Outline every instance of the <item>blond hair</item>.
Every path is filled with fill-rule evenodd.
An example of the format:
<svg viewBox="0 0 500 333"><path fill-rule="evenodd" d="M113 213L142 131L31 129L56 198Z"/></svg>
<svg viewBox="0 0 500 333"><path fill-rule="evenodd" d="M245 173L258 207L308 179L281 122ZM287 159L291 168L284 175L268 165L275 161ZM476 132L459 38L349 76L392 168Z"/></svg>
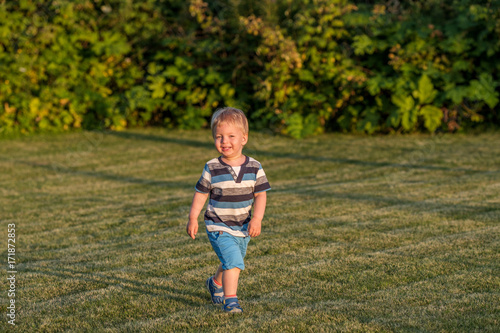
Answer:
<svg viewBox="0 0 500 333"><path fill-rule="evenodd" d="M243 134L248 134L249 130L248 125L248 121L244 113L240 110L235 108L229 107L224 108L220 109L215 112L212 117L211 124L212 134L215 138L215 133L218 127L223 123L225 123L239 127L242 130Z"/></svg>

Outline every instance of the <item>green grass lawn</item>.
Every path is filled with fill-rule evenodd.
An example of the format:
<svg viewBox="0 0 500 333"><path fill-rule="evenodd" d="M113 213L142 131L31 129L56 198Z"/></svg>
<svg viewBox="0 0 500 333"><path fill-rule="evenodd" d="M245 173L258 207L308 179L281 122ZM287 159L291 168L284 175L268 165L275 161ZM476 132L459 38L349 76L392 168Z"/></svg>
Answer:
<svg viewBox="0 0 500 333"><path fill-rule="evenodd" d="M241 274L238 294L245 314L228 316L210 302L204 283L219 264L200 223L199 237L193 242L184 231L195 185L206 161L217 156L208 131L185 132L152 129L123 132L87 132L0 141L0 210L3 265L0 331L13 329L7 322L7 224L16 223L17 295L17 332L150 332L154 331L371 332L495 332L500 327L500 134L427 136L421 135L372 137L330 134L299 141L252 132L245 153L261 161L271 184L262 235L250 242L246 262L247 269Z"/></svg>

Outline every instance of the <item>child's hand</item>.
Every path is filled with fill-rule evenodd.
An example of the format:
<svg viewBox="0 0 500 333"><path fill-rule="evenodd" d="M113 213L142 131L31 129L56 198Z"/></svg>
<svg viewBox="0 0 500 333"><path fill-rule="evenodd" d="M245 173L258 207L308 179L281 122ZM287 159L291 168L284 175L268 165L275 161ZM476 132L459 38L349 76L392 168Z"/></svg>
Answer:
<svg viewBox="0 0 500 333"><path fill-rule="evenodd" d="M260 235L261 231L261 220L255 219L251 219L250 223L249 221L249 225L248 232L250 237L256 237Z"/></svg>
<svg viewBox="0 0 500 333"><path fill-rule="evenodd" d="M198 231L198 222L195 220L189 220L189 221L186 228L187 234L193 239L195 239L195 237Z"/></svg>

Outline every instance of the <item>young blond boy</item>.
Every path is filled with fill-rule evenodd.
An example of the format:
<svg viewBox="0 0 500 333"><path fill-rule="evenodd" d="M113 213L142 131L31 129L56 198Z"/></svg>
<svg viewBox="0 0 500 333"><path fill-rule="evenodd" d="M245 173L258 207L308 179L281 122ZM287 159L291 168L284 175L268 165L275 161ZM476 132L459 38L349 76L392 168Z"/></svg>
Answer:
<svg viewBox="0 0 500 333"><path fill-rule="evenodd" d="M244 259L250 237L258 237L261 232L261 223L264 216L267 198L266 191L271 189L263 169L259 162L242 154L242 150L248 139L248 122L242 110L227 107L219 110L213 114L211 125L215 146L221 156L207 162L201 177L195 187L196 191L194 195L186 231L194 240L198 230L198 217L208 197L210 198L204 217L206 227L209 240L221 263L217 269L215 275L208 278L206 284L214 304L223 304L223 311L233 313L241 313L242 309L238 302L237 293L238 281L241 270L245 268ZM254 209L252 217L251 211L252 204Z"/></svg>

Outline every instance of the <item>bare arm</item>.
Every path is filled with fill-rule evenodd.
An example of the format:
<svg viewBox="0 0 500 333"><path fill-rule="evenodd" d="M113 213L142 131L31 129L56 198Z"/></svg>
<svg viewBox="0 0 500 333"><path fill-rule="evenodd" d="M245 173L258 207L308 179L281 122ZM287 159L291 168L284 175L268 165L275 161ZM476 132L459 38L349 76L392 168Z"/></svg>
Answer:
<svg viewBox="0 0 500 333"><path fill-rule="evenodd" d="M198 230L198 217L205 203L208 196L208 193L195 192L191 206L188 223L186 227L187 234L194 240Z"/></svg>
<svg viewBox="0 0 500 333"><path fill-rule="evenodd" d="M261 228L262 220L264 216L267 200L267 192L262 192L254 194L255 196L253 216L249 224L248 232L251 237L255 237L259 236L261 232Z"/></svg>

